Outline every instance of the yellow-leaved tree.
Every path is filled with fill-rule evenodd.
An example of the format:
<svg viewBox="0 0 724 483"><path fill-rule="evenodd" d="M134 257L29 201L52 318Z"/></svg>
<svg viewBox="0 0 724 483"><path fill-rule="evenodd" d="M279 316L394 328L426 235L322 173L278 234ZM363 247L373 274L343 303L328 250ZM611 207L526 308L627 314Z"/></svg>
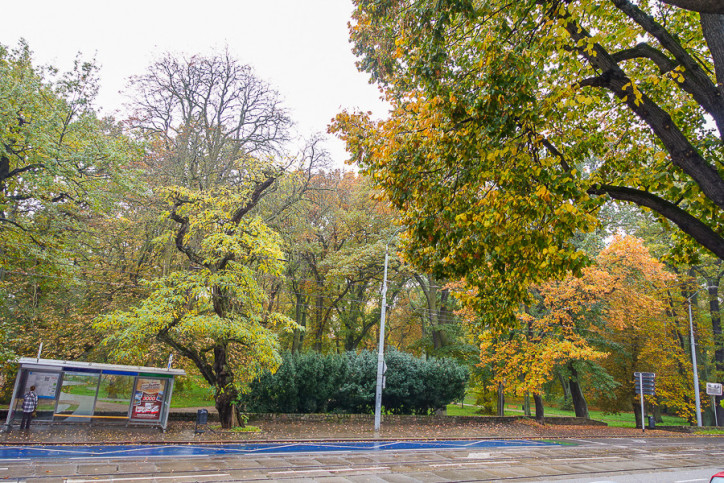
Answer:
<svg viewBox="0 0 724 483"><path fill-rule="evenodd" d="M542 393L560 371L566 375L577 416L587 418L588 412L584 391L595 398L596 405L607 411L614 412L638 408L638 402L633 389L633 372L657 372L657 401L686 416L692 410L688 398L691 367L687 360L684 329L672 314L671 307L677 302L672 300L668 288L676 283L675 276L667 271L648 251L640 239L628 236L616 236L596 258L594 264L584 269L581 277L570 276L562 280L540 284L532 289L535 302L518 311L515 325L508 328L493 326L479 327L477 336L481 352L481 365L491 368L492 378L487 382L491 388L502 385L517 395L533 393L538 417L542 417Z"/></svg>

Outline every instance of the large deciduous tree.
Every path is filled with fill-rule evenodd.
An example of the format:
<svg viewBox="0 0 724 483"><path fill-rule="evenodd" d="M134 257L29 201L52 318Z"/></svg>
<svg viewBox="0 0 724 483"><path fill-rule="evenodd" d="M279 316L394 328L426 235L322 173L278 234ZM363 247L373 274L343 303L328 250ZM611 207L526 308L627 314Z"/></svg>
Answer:
<svg viewBox="0 0 724 483"><path fill-rule="evenodd" d="M176 185L202 190L222 184L233 184L244 179L244 174L235 161L248 156L259 158L276 157L282 153L282 145L289 139L292 122L282 105L278 93L256 75L251 67L240 63L227 52L213 55L184 57L167 54L152 64L145 74L132 78L134 118L132 124L142 130L152 141L148 159L149 169L159 184Z"/></svg>
<svg viewBox="0 0 724 483"><path fill-rule="evenodd" d="M655 213L662 222L679 227L674 253L686 258L702 246L720 258L724 257L722 146L724 131L724 16L707 1L671 1L672 6L659 2L526 0L517 2L462 0L357 0L350 34L362 68L382 87L392 107L389 119L377 122L360 113L341 113L334 127L346 140L355 161L372 174L401 213L410 231L409 254L419 266L432 267L436 275L463 276L479 288L478 305L491 310L491 323L511 319L529 284L582 269L584 258L571 242L574 234L591 229L603 200L632 203Z"/></svg>
<svg viewBox="0 0 724 483"><path fill-rule="evenodd" d="M267 226L256 207L290 165L281 155L291 122L280 104L277 93L255 76L249 67L241 64L225 53L208 57L181 58L169 55L150 66L146 74L131 81L136 93L134 124L149 138L150 149L146 161L147 169L159 200L166 205L163 227L166 231L156 240L169 242L176 256L170 270L150 283L151 293L139 306L102 317L97 326L111 332L107 341L112 343L116 354L136 359L147 357L146 348L155 343L165 344L194 365L215 391L215 404L223 427L231 427L242 385L264 368L275 369L280 361L275 329L293 323L272 310L258 281L260 274L280 275L282 255L279 236Z"/></svg>
<svg viewBox="0 0 724 483"><path fill-rule="evenodd" d="M100 119L95 112L93 103L97 88L96 65L77 59L71 71L62 74L54 68L34 65L29 45L22 42L15 48L0 47L0 315L1 331L9 334L5 349L13 348L20 354L35 353L40 342L45 342L45 355L65 358L76 358L93 348L97 340L87 327L95 311L88 306L86 297L102 286L93 282L95 266L89 260L97 254L96 231L107 212L115 208L123 193L132 192L135 183L131 168L133 155L140 153L111 119Z"/></svg>
<svg viewBox="0 0 724 483"><path fill-rule="evenodd" d="M283 329L292 323L281 315L266 312L264 305L266 296L256 279L259 273L280 275L282 255L279 236L268 228L259 217L248 215L259 197L273 180L276 173L268 168L253 171L246 165L248 182L241 186L222 188L202 193L181 188L168 189L165 194L170 206L169 217L176 223L175 242L178 249L189 259L189 270L179 270L151 282L152 293L139 306L127 311L119 311L100 318L96 327L113 333L105 340L113 346L115 354L132 360L145 357L150 343L164 343L192 363L215 391L215 404L223 427L230 427L233 419L233 405L238 402L240 387L264 369L275 369L280 362L276 337L273 329Z"/></svg>
<svg viewBox="0 0 724 483"><path fill-rule="evenodd" d="M371 200L371 192L367 179L352 173L333 171L317 173L313 176L301 202L294 207L298 216L286 220L283 229L287 238L287 256L293 269L287 275L288 289L294 299L296 321L307 328L305 333L297 332L290 348L294 351L302 350L304 343L318 351L338 350L356 350L371 338L371 330L378 325L380 308L376 303L383 270L385 243L393 233L393 216L385 205ZM391 268L389 279L395 278Z"/></svg>

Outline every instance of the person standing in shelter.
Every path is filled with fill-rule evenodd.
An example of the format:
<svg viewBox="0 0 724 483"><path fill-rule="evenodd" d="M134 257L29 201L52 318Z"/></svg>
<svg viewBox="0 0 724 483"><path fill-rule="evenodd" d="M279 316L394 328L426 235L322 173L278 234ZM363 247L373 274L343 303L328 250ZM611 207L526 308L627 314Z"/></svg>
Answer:
<svg viewBox="0 0 724 483"><path fill-rule="evenodd" d="M20 428L21 429L29 430L29 426L37 406L38 398L35 392L35 386L31 386L28 392L25 393L23 397L23 413Z"/></svg>

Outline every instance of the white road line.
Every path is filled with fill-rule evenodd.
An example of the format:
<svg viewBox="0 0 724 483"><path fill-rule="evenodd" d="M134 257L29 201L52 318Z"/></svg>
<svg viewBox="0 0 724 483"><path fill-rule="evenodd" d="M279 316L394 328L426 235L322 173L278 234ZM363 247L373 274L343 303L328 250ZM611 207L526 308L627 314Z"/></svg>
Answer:
<svg viewBox="0 0 724 483"><path fill-rule="evenodd" d="M182 475L170 476L160 476L138 477L118 478L116 477L108 479L92 479L88 480L80 479L65 479L64 483L87 483L110 482L128 481L159 480L169 479L176 480L194 478L212 478L230 476L227 472L223 474L219 473L217 474L195 475L190 475L186 476Z"/></svg>
<svg viewBox="0 0 724 483"><path fill-rule="evenodd" d="M708 481L708 479L693 479L689 480L678 480L673 483L691 483L695 482Z"/></svg>
<svg viewBox="0 0 724 483"><path fill-rule="evenodd" d="M330 469L302 470L296 470L273 472L269 472L268 475L292 475L297 474L320 473L334 473L349 472L368 471L389 470L391 467L384 467L380 466L378 467L354 468Z"/></svg>
<svg viewBox="0 0 724 483"><path fill-rule="evenodd" d="M492 465L508 464L519 463L519 461L515 460L511 460L507 461L490 461L470 462L465 463L463 462L457 463L437 464L431 465L429 466L435 468L440 467L450 467L469 466Z"/></svg>
<svg viewBox="0 0 724 483"><path fill-rule="evenodd" d="M97 456L93 458L101 460L107 459L110 460L137 460L139 456L128 455L124 456ZM177 458L177 455L167 454L165 455L147 455L142 457L146 459L162 459ZM207 458L221 456L221 455L197 454L199 455L183 455L183 458ZM72 460L80 460L87 461L89 460L88 455L84 457L71 457L65 459ZM61 456L56 457L51 455L50 459L60 459L63 457Z"/></svg>
<svg viewBox="0 0 724 483"><path fill-rule="evenodd" d="M551 460L556 461L572 461L581 460L585 461L598 460L621 459L621 457L617 456L608 456L606 457L583 457L561 458L555 458Z"/></svg>
<svg viewBox="0 0 724 483"><path fill-rule="evenodd" d="M630 451L646 452L648 451L640 448L632 447L626 445L614 444L606 442L602 442L590 440L580 439L576 439L573 441L581 441L586 443L604 446L610 446L616 448L626 449Z"/></svg>
<svg viewBox="0 0 724 483"><path fill-rule="evenodd" d="M464 458L490 458L490 453L474 453L472 452Z"/></svg>

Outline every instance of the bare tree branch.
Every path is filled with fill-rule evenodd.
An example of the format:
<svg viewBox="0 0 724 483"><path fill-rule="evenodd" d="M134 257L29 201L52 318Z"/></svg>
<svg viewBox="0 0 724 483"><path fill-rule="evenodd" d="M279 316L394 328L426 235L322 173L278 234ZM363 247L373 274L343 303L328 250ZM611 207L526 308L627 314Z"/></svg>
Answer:
<svg viewBox="0 0 724 483"><path fill-rule="evenodd" d="M649 208L674 223L703 246L720 258L724 258L724 239L705 224L678 206L651 193L627 187L608 185L597 185L589 189L588 193L594 195L607 195L616 200L632 202L640 206Z"/></svg>
<svg viewBox="0 0 724 483"><path fill-rule="evenodd" d="M724 4L719 0L661 0L662 3L688 10L704 13L713 14L724 14Z"/></svg>

